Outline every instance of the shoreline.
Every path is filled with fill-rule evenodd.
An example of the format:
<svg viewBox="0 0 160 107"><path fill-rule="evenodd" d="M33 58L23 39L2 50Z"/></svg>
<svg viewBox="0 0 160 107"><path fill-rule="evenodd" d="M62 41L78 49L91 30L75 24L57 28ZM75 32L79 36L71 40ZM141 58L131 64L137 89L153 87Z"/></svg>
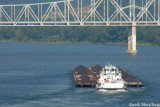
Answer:
<svg viewBox="0 0 160 107"><path fill-rule="evenodd" d="M7 41L3 40L1 41L0 42L1 43L54 43L67 44L92 44L105 45L119 45L123 46L124 45L125 46L129 44L126 43L97 43L83 42L43 42L29 41L19 41L21 42L16 41L12 40L14 41ZM144 43L140 44L142 43L137 43L137 46L154 46L159 47L160 45L152 45L148 43L147 45L147 43L145 44L146 43L142 44Z"/></svg>

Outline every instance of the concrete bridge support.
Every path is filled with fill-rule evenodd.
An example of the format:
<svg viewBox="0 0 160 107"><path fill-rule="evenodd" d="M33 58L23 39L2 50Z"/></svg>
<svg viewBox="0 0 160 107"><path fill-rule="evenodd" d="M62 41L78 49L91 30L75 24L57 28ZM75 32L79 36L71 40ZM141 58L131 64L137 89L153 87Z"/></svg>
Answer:
<svg viewBox="0 0 160 107"><path fill-rule="evenodd" d="M137 54L136 45L136 26L132 26L130 32L129 30L128 44L128 48L127 53L132 54Z"/></svg>

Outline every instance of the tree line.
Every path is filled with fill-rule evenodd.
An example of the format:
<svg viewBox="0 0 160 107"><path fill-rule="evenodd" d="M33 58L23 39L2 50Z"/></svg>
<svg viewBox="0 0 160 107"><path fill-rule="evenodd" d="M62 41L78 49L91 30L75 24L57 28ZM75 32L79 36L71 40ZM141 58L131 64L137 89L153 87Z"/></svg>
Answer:
<svg viewBox="0 0 160 107"><path fill-rule="evenodd" d="M128 38L128 32L130 28L128 27L0 27L0 41L6 41L25 42L63 42L82 43L92 43L111 44L127 44ZM137 43L147 45L145 44L154 45L160 45L160 28L158 27L137 27Z"/></svg>

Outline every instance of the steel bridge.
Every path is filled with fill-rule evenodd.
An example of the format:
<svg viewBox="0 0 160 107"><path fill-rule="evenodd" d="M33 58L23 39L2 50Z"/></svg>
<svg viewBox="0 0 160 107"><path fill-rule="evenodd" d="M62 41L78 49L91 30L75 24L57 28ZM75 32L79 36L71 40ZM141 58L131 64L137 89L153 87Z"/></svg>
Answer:
<svg viewBox="0 0 160 107"><path fill-rule="evenodd" d="M62 0L64 1L59 1L43 3L25 4L2 5L0 5L0 26L131 26L131 30L128 39L128 53L137 53L136 46L136 26L159 26L160 24L160 0L74 0L76 1L68 0Z"/></svg>

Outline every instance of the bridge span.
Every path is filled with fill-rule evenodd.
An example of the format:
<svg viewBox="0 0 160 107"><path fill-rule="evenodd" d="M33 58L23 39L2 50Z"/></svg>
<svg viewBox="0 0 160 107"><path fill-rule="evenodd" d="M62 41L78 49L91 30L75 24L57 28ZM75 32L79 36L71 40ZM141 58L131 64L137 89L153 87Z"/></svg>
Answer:
<svg viewBox="0 0 160 107"><path fill-rule="evenodd" d="M2 5L0 5L0 26L127 26L131 28L128 34L128 48L127 52L130 53L135 54L137 53L136 44L136 26L159 26L160 24L160 0L73 0L75 1L69 0L64 0L62 1L57 1L44 3L24 4Z"/></svg>

